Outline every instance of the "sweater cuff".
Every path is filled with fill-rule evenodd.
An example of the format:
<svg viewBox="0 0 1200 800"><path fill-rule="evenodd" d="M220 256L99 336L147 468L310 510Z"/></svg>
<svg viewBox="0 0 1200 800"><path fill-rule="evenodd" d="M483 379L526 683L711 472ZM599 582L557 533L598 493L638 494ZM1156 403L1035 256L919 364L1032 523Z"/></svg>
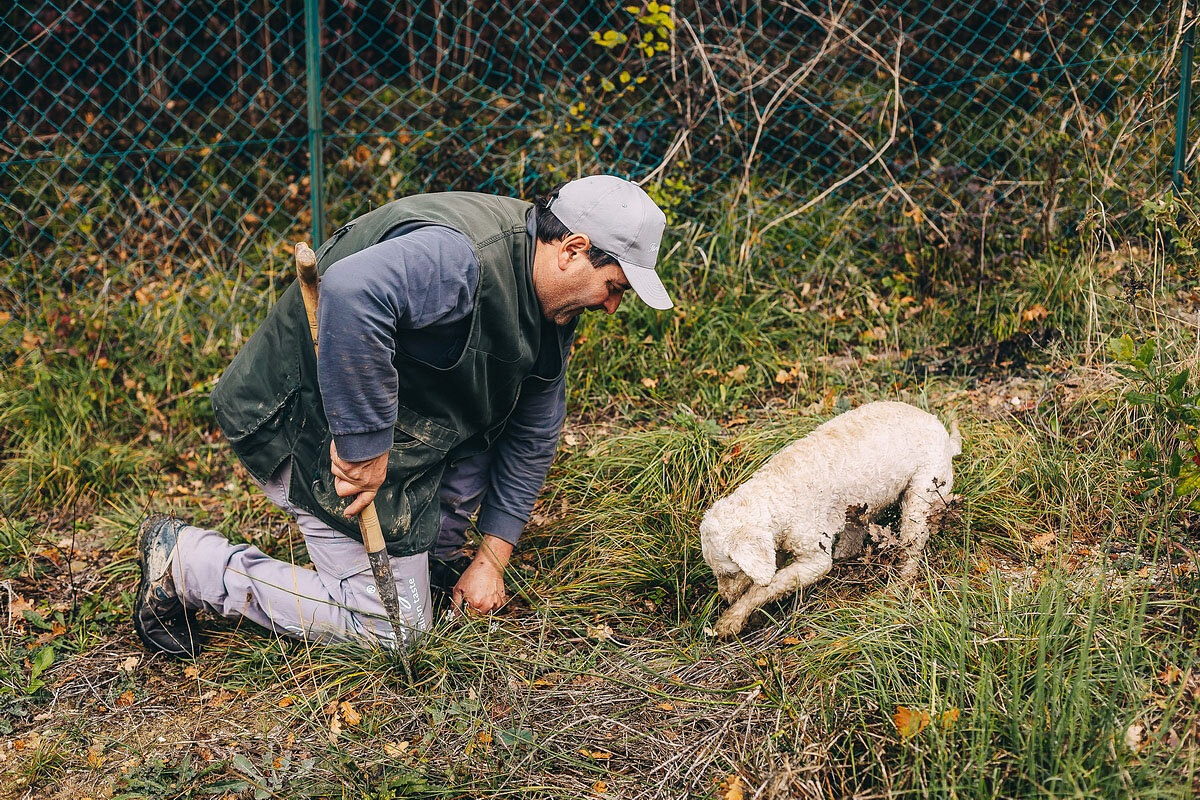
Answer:
<svg viewBox="0 0 1200 800"><path fill-rule="evenodd" d="M476 524L477 529L483 534L494 536L503 540L514 546L516 545L527 520L485 503L479 512Z"/></svg>
<svg viewBox="0 0 1200 800"><path fill-rule="evenodd" d="M345 461L356 462L370 460L390 450L393 439L393 433L391 427L381 430L355 434L335 435L334 440L339 458Z"/></svg>

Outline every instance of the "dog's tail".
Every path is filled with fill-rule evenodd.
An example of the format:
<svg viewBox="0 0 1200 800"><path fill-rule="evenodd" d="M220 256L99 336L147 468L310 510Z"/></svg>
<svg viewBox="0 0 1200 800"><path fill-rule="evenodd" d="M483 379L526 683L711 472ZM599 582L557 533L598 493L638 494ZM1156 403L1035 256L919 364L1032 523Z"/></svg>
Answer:
<svg viewBox="0 0 1200 800"><path fill-rule="evenodd" d="M956 418L950 420L949 434L952 447L952 451L951 456L954 457L960 455L962 451L962 440Z"/></svg>

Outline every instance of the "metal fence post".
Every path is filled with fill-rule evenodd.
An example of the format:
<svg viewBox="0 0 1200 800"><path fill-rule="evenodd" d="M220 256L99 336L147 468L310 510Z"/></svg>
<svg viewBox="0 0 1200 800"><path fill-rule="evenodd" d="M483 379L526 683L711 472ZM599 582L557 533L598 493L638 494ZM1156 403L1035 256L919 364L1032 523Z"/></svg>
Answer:
<svg viewBox="0 0 1200 800"><path fill-rule="evenodd" d="M319 247L323 241L325 228L323 149L322 124L320 58L320 29L319 0L305 0L305 7L308 141L310 160L310 182L312 213L312 239L314 248Z"/></svg>
<svg viewBox="0 0 1200 800"><path fill-rule="evenodd" d="M1177 116L1177 127L1172 180L1175 193L1179 194L1182 190L1183 172L1185 164L1188 121L1190 109L1194 43L1194 24L1189 20L1184 23L1186 27L1183 38L1181 78Z"/></svg>

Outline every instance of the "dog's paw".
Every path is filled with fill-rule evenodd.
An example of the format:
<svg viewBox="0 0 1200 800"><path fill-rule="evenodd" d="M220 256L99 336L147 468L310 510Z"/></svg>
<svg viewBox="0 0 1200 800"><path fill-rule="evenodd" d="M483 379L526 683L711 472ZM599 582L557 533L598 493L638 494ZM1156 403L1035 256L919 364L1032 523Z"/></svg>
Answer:
<svg viewBox="0 0 1200 800"><path fill-rule="evenodd" d="M741 631L745 624L745 618L727 613L720 618L713 626L714 635L720 638L727 638L735 635Z"/></svg>

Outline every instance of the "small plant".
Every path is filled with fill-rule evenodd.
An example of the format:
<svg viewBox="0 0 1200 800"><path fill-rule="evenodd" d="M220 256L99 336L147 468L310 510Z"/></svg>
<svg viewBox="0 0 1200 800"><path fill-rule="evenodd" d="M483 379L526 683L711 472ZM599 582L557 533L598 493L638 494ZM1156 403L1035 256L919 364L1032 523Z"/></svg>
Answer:
<svg viewBox="0 0 1200 800"><path fill-rule="evenodd" d="M1156 363L1157 345L1151 338L1139 346L1128 334L1109 342L1110 351L1120 365L1116 370L1133 383L1123 396L1132 405L1146 410L1149 422L1158 435L1149 437L1126 463L1140 489L1135 499L1144 500L1171 486L1175 497L1191 497L1187 507L1192 510L1200 510L1200 489L1200 399L1200 394L1189 386L1190 371L1186 367L1179 370L1165 369Z"/></svg>

